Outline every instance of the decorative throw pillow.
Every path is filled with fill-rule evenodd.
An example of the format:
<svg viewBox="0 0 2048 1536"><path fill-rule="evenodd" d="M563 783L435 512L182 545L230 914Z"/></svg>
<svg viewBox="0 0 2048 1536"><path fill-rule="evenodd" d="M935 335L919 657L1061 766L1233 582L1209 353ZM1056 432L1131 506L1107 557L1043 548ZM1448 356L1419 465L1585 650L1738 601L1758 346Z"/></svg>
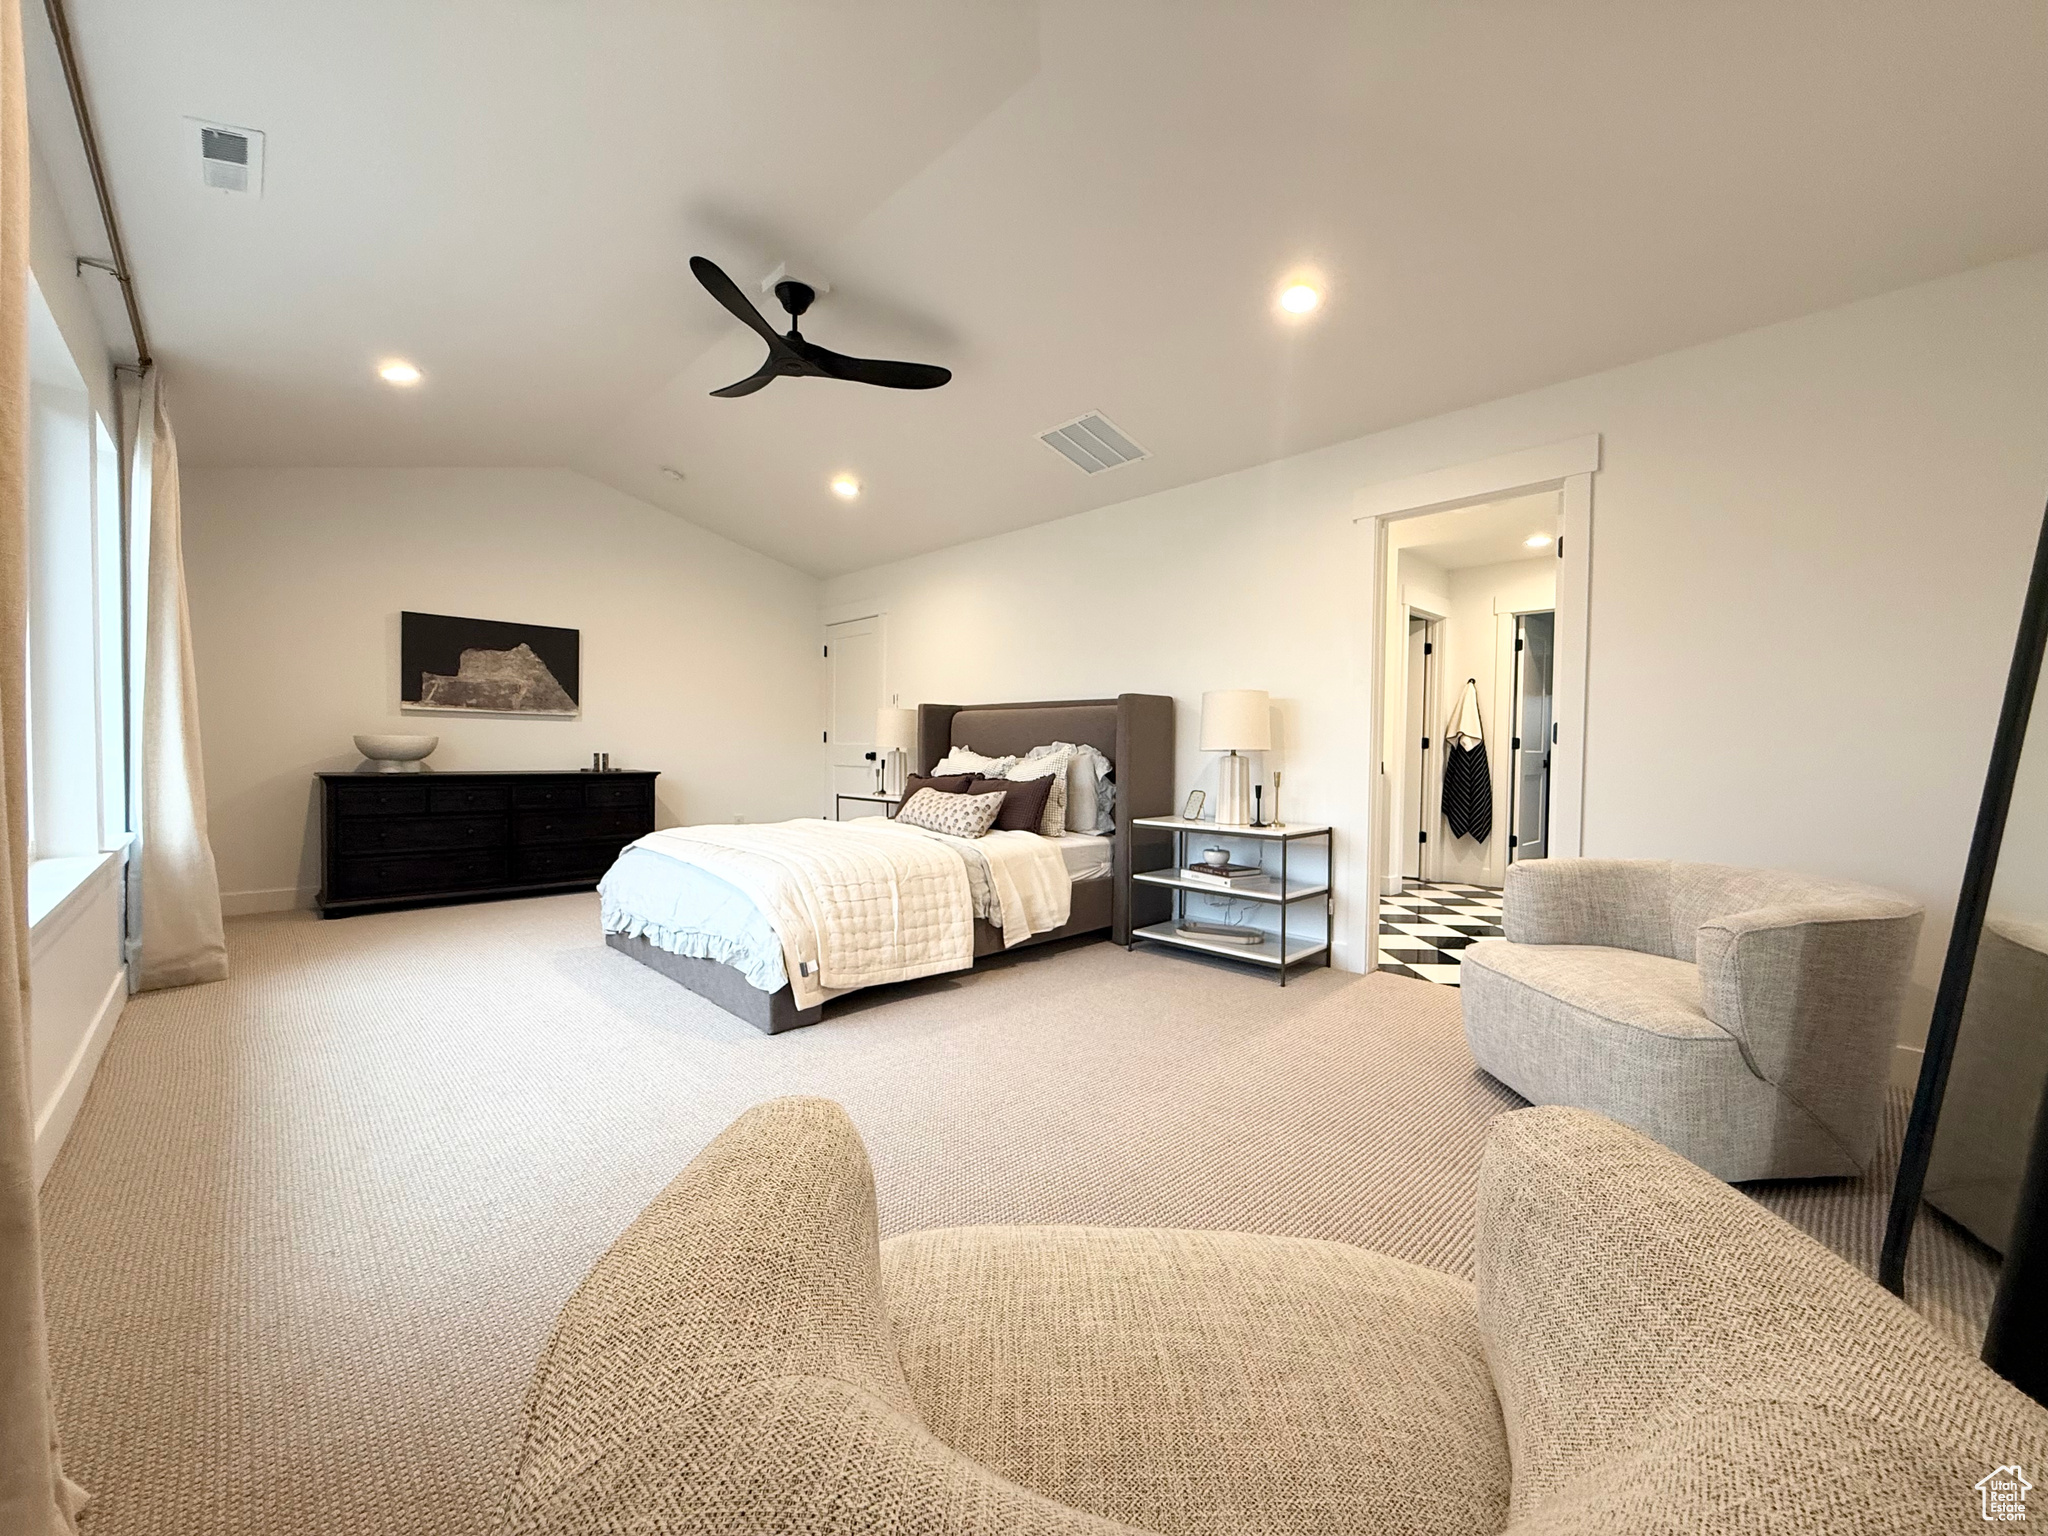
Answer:
<svg viewBox="0 0 2048 1536"><path fill-rule="evenodd" d="M1114 831L1113 801L1114 789L1109 758L1093 745L1055 742L1034 749L1026 755L1026 762L1064 751L1073 755L1068 774L1066 828L1071 831L1106 835Z"/></svg>
<svg viewBox="0 0 2048 1536"><path fill-rule="evenodd" d="M1040 823L1036 829L1043 836L1055 839L1064 835L1066 819L1066 785L1070 754L1056 753L1043 757L1019 762L1000 776L1015 781L1050 780L1051 788Z"/></svg>
<svg viewBox="0 0 2048 1536"><path fill-rule="evenodd" d="M955 746L932 769L933 774L959 775L964 773L989 778L1003 778L1019 760L1015 756L989 757L964 746Z"/></svg>
<svg viewBox="0 0 2048 1536"><path fill-rule="evenodd" d="M997 816L993 829L1038 832L1044 817L1046 801L1052 791L1051 779L1020 781L976 778L969 783L965 793L976 795L992 792L1004 794L1005 798Z"/></svg>
<svg viewBox="0 0 2048 1536"><path fill-rule="evenodd" d="M945 793L931 789L922 789L903 804L896 818L899 822L946 835L969 839L978 838L986 834L995 820L1004 798L1001 793L971 795Z"/></svg>
<svg viewBox="0 0 2048 1536"><path fill-rule="evenodd" d="M929 788L942 793L957 794L966 792L974 775L963 774L943 777L907 775L899 802L906 803L921 789Z"/></svg>

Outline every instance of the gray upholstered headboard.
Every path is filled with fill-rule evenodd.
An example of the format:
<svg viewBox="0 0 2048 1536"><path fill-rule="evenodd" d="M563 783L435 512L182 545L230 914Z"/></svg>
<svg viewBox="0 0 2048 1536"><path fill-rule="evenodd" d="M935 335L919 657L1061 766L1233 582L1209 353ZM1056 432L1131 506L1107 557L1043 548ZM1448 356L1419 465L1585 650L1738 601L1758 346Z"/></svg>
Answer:
<svg viewBox="0 0 2048 1536"><path fill-rule="evenodd" d="M1019 755L1052 741L1067 741L1094 746L1116 763L1118 706L1115 700L1059 703L960 707L951 711L943 746L965 746L989 756Z"/></svg>
<svg viewBox="0 0 2048 1536"><path fill-rule="evenodd" d="M1116 899L1112 938L1126 943L1131 925L1162 920L1170 912L1171 896L1166 889L1127 882L1125 872L1164 867L1172 862L1171 834L1134 827L1135 818L1169 815L1174 812L1174 702L1169 696L1122 694L1115 699L1075 700L973 706L919 705L919 744L913 771L924 775L954 746L965 746L989 756L1020 754L1055 740L1094 745L1111 759L1116 786L1114 855Z"/></svg>

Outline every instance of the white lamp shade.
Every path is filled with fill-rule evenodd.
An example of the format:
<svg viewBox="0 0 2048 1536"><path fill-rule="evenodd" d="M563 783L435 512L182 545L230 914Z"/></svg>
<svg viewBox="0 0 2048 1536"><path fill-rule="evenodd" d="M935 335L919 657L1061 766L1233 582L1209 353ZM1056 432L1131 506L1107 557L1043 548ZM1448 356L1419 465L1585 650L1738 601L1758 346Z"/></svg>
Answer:
<svg viewBox="0 0 2048 1536"><path fill-rule="evenodd" d="M915 753L917 747L918 731L918 712L915 708L883 707L877 713L875 744L878 750L884 752L899 750Z"/></svg>
<svg viewBox="0 0 2048 1536"><path fill-rule="evenodd" d="M1202 702L1200 751L1265 751L1271 748L1270 701L1266 690L1246 689L1204 692Z"/></svg>

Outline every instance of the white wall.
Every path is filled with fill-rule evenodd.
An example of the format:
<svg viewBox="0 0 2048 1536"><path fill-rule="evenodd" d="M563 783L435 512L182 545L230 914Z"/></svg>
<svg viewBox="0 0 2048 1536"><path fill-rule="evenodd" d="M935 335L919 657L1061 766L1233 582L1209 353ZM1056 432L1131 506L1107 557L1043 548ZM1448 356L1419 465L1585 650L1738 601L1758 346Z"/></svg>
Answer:
<svg viewBox="0 0 2048 1536"><path fill-rule="evenodd" d="M2048 253L2038 254L1131 502L829 581L826 604L881 608L889 616L888 689L915 700L967 702L1156 691L1179 699L1180 786L1213 784L1213 766L1193 745L1203 689L1264 686L1279 700L1285 735L1269 759L1287 769L1287 815L1331 819L1348 849L1338 963L1361 969L1371 784L1367 753L1369 547L1352 516L1361 487L1597 431L1605 437L1594 510L1585 851L1792 867L1873 881L1908 892L1930 906L1907 1029L1921 1031L1963 862L2048 474ZM1248 612L1225 623L1202 616L1196 600L1224 594Z"/></svg>
<svg viewBox="0 0 2048 1536"><path fill-rule="evenodd" d="M119 424L111 355L85 282L112 282L111 278L96 274L89 279L81 275L75 262L81 250L65 219L41 148L31 141L31 197L30 262L32 273L83 377L95 410L112 427Z"/></svg>
<svg viewBox="0 0 2048 1536"><path fill-rule="evenodd" d="M129 994L122 950L122 861L118 858L45 861L30 872L31 909L50 908L35 922L31 937L31 1006L28 1057L30 1098L34 1131L34 1171L38 1186L61 1150ZM85 879L54 904L40 899L54 874L67 882L81 872Z"/></svg>
<svg viewBox="0 0 2048 1536"><path fill-rule="evenodd" d="M244 912L307 904L319 880L312 773L356 766L351 735L370 731L439 734L436 768L573 768L606 750L615 767L657 768L660 823L777 819L820 812L818 581L585 477L565 470L186 470L183 481L186 551L212 836L228 911ZM398 615L405 610L524 621L581 630L581 716L573 720L475 718L398 711Z"/></svg>
<svg viewBox="0 0 2048 1536"><path fill-rule="evenodd" d="M1391 606L1399 629L1405 634L1405 616L1398 611L1403 605L1412 604L1442 618L1450 617L1450 592L1451 574L1438 566L1421 550L1404 549L1393 551L1392 572L1395 584Z"/></svg>

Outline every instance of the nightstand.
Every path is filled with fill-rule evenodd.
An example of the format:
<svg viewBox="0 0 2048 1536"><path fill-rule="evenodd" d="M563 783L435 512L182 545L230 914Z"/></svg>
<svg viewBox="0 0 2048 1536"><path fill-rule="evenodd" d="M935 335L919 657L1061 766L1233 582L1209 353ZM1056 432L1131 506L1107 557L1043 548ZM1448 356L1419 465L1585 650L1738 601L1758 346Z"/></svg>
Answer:
<svg viewBox="0 0 2048 1536"><path fill-rule="evenodd" d="M1168 816L1136 819L1134 826L1173 832L1173 867L1132 873L1127 877L1134 882L1173 890L1174 915L1166 921L1131 930L1131 940L1156 943L1256 965L1274 971L1284 988L1290 966L1320 958L1325 968L1332 964L1334 847L1332 828L1323 824L1295 823L1259 826L1219 823ZM1222 900L1240 900L1275 909L1278 933L1268 932L1260 945L1244 945L1180 933L1190 893ZM1266 874L1252 883L1225 888L1180 873L1192 863L1191 839L1232 845L1234 855L1248 843L1256 845L1254 857ZM1301 841L1321 842L1323 873L1304 877L1299 862L1289 871L1289 848ZM1323 918L1319 934L1303 934L1298 924L1290 934L1290 911L1302 903L1319 910Z"/></svg>
<svg viewBox="0 0 2048 1536"><path fill-rule="evenodd" d="M839 793L835 794L834 820L849 820L845 807L850 803L858 808L852 813L856 817L877 815L893 816L900 801L900 796L877 793L870 794L855 794Z"/></svg>

